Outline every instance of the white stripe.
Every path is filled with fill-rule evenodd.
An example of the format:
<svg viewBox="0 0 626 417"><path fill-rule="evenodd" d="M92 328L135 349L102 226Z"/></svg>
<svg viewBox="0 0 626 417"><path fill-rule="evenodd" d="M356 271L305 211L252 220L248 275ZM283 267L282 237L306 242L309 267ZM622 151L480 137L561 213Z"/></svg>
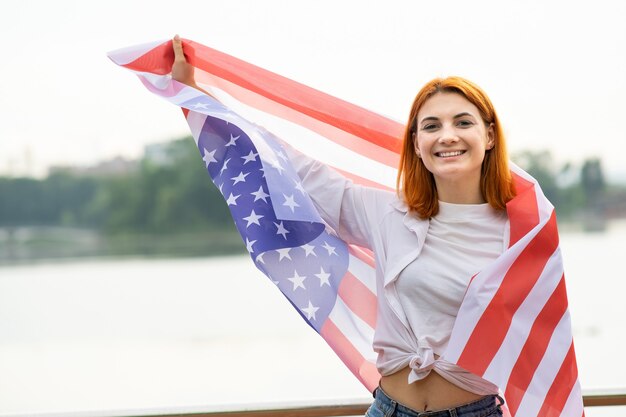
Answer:
<svg viewBox="0 0 626 417"><path fill-rule="evenodd" d="M554 207L545 196L542 191L538 183L535 183L535 193L537 201L538 210L540 221L544 221L547 223L552 215L553 211L554 211Z"/></svg>
<svg viewBox="0 0 626 417"><path fill-rule="evenodd" d="M171 79L170 75L156 75L151 73L139 72L134 71L137 76L148 82L156 88L160 90L165 90L169 87L173 88L172 84L177 84L180 89L174 96L160 96L163 98L179 107L202 113L209 114L208 112L203 112L197 109L187 107L181 105L184 103L194 99L198 99L198 101L206 101L207 95L201 91L189 86L183 84ZM210 98L211 102L216 99Z"/></svg>
<svg viewBox="0 0 626 417"><path fill-rule="evenodd" d="M166 42L166 40L161 40L153 42L140 45L137 45L108 52L107 55L112 61L118 65L125 65L135 60L148 52L154 48Z"/></svg>
<svg viewBox="0 0 626 417"><path fill-rule="evenodd" d="M178 84L180 88L176 94L168 96L151 90L153 93L179 107L188 109L188 110L218 118L230 122L235 123L241 120L241 117L212 97L199 90L181 83L172 79L170 75L160 75L151 73L129 70L136 75L153 86L159 91L168 92L168 88L172 87L172 83ZM205 108L191 108L192 104L184 107L182 104L196 98L209 107ZM250 122L245 121L247 126L253 126Z"/></svg>
<svg viewBox="0 0 626 417"><path fill-rule="evenodd" d="M582 417L584 408L582 398L582 394L579 381L577 380L574 385L571 391L565 404L561 415L565 417Z"/></svg>
<svg viewBox="0 0 626 417"><path fill-rule="evenodd" d="M537 415L545 399L546 394L552 385L559 370L571 346L572 340L570 330L570 318L569 311L566 311L555 329L545 354L537 368L526 392L520 403L517 413L520 416L532 416Z"/></svg>
<svg viewBox="0 0 626 417"><path fill-rule="evenodd" d="M372 342L374 335L374 329L370 327L367 323L362 320L353 312L349 308L338 296L335 305L331 311L329 318L344 336L348 339L359 353L367 360L372 362L376 362L376 355L372 347ZM354 337L362 335L364 337Z"/></svg>
<svg viewBox="0 0 626 417"><path fill-rule="evenodd" d="M202 128L204 125L207 116L196 112L190 111L187 116L187 121L190 127L191 133L194 138L196 145L198 145L199 137L201 133Z"/></svg>
<svg viewBox="0 0 626 417"><path fill-rule="evenodd" d="M536 182L536 180L526 172L514 163L513 162L509 162L509 166L511 171L528 181L534 183Z"/></svg>
<svg viewBox="0 0 626 417"><path fill-rule="evenodd" d="M136 75L142 80L150 84L159 90L166 90L168 86L170 86L171 82L171 78L167 76L163 75L159 75L151 73L131 71Z"/></svg>
<svg viewBox="0 0 626 417"><path fill-rule="evenodd" d="M376 293L376 283L375 270L368 264L364 262L357 257L350 254L349 257L349 263L348 270L361 282L375 295Z"/></svg>
<svg viewBox="0 0 626 417"><path fill-rule="evenodd" d="M513 317L510 327L499 349L485 373L483 377L497 385L503 387L507 385L512 370L537 317L560 282L563 270L560 250L558 248L549 259L547 264L536 284L531 290Z"/></svg>
<svg viewBox="0 0 626 417"><path fill-rule="evenodd" d="M395 188L397 169L385 165L344 147L305 127L250 106L237 100L224 91L214 87L212 91L220 101L230 108L236 109L236 112L246 119L258 121L268 130L301 152L315 159L332 166L337 167L362 177L391 188Z"/></svg>

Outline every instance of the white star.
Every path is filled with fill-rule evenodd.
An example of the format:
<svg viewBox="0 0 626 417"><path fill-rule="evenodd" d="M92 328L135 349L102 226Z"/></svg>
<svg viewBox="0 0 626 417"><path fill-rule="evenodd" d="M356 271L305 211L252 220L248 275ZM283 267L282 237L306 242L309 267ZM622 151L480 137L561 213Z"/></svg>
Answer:
<svg viewBox="0 0 626 417"><path fill-rule="evenodd" d="M287 157L282 151L277 151L279 152L276 152L277 157L278 156L285 161L287 161L288 158Z"/></svg>
<svg viewBox="0 0 626 417"><path fill-rule="evenodd" d="M335 247L330 246L327 242L324 242L324 245L322 245L328 252L328 254L329 256L333 254L338 256L338 255L335 251Z"/></svg>
<svg viewBox="0 0 626 417"><path fill-rule="evenodd" d="M293 283L293 291L300 287L306 290L305 286L304 286L303 282L306 278L306 276L299 276L297 272L297 271L294 270L294 276L287 279Z"/></svg>
<svg viewBox="0 0 626 417"><path fill-rule="evenodd" d="M251 150L249 154L246 156L240 157L245 160L244 161L243 165L247 164L248 162L252 162L256 161L256 157L258 156L258 153L255 153Z"/></svg>
<svg viewBox="0 0 626 417"><path fill-rule="evenodd" d="M246 247L248 251L248 252L252 253L253 251L253 247L252 249L253 244L255 244L257 240L249 241L249 240L246 236Z"/></svg>
<svg viewBox="0 0 626 417"><path fill-rule="evenodd" d="M270 196L270 195L265 193L262 186L260 186L259 190L255 192L250 193L255 196L254 202L255 202L260 199L267 203L267 202L266 198Z"/></svg>
<svg viewBox="0 0 626 417"><path fill-rule="evenodd" d="M250 173L243 174L245 173L241 172L240 173L237 177L232 177L231 180L233 180L233 186L240 182L245 182L245 179Z"/></svg>
<svg viewBox="0 0 626 417"><path fill-rule="evenodd" d="M274 222L274 224L277 228L277 230L276 234L279 234L283 236L285 240L286 238L287 240L286 234L291 233L283 226L283 222L281 220L280 224L278 224Z"/></svg>
<svg viewBox="0 0 626 417"><path fill-rule="evenodd" d="M256 258L255 262L263 264L265 264L263 257L263 255L266 253L264 252L260 254L256 257Z"/></svg>
<svg viewBox="0 0 626 417"><path fill-rule="evenodd" d="M309 307L303 308L300 310L307 314L307 318L308 320L312 320L310 319L316 320L315 314L319 308L312 305L311 301L309 299L308 306Z"/></svg>
<svg viewBox="0 0 626 417"><path fill-rule="evenodd" d="M238 195L234 196L231 192L230 195L227 200L227 205L232 205L237 206L236 199L240 197L240 195Z"/></svg>
<svg viewBox="0 0 626 417"><path fill-rule="evenodd" d="M301 248L304 249L305 253L306 258L307 257L311 254L315 256L317 256L314 250L315 247L311 245L307 244L303 245L302 244Z"/></svg>
<svg viewBox="0 0 626 417"><path fill-rule="evenodd" d="M303 187L301 182L299 181L295 181L294 179L295 184L295 188L300 191L303 195L306 194L306 193Z"/></svg>
<svg viewBox="0 0 626 417"><path fill-rule="evenodd" d="M285 169L280 163L280 162L276 160L274 161L269 161L270 165L277 170L281 176L282 174Z"/></svg>
<svg viewBox="0 0 626 417"><path fill-rule="evenodd" d="M211 162L216 162L218 161L214 158L214 155L217 149L210 152L205 148L202 149L204 149L204 153L203 160L205 161L206 165L207 168Z"/></svg>
<svg viewBox="0 0 626 417"><path fill-rule="evenodd" d="M291 248L284 248L280 249L276 249L280 256L279 257L279 261L280 261L284 258L291 260L291 258L289 254L289 252Z"/></svg>
<svg viewBox="0 0 626 417"><path fill-rule="evenodd" d="M325 227L325 232L333 236L337 237L337 236L336 232L332 228L327 225Z"/></svg>
<svg viewBox="0 0 626 417"><path fill-rule="evenodd" d="M257 215L253 209L249 217L244 217L242 218L248 222L246 226L247 227L249 227L251 224L255 224L260 226L259 219L263 218L265 216L261 215Z"/></svg>
<svg viewBox="0 0 626 417"><path fill-rule="evenodd" d="M236 139L237 141L240 137L240 135L239 135L235 137L231 134L230 135L230 141L224 146L228 147L231 146L236 146Z"/></svg>
<svg viewBox="0 0 626 417"><path fill-rule="evenodd" d="M221 173L227 169L227 165L228 163L231 159L232 158L227 158L229 159L225 160L223 165L220 171L220 175L223 174Z"/></svg>
<svg viewBox="0 0 626 417"><path fill-rule="evenodd" d="M283 194L286 200L283 204L283 206L287 206L291 208L293 214L294 210L295 212L295 207L300 207L300 205L295 202L293 194L289 196Z"/></svg>
<svg viewBox="0 0 626 417"><path fill-rule="evenodd" d="M221 194L223 195L223 186L224 184L223 183L219 185L218 188Z"/></svg>
<svg viewBox="0 0 626 417"><path fill-rule="evenodd" d="M196 109L208 109L208 105L207 103L203 103L199 102L195 104L192 106Z"/></svg>
<svg viewBox="0 0 626 417"><path fill-rule="evenodd" d="M330 278L330 274L326 273L322 267L320 269L320 273L318 274L313 274L320 279L320 287L321 287L325 284L329 286L330 286L329 279Z"/></svg>

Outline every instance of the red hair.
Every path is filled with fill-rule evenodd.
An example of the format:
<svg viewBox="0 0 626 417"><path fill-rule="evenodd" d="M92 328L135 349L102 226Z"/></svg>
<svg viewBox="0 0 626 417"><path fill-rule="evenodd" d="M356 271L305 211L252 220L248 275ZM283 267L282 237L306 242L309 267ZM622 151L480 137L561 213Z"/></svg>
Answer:
<svg viewBox="0 0 626 417"><path fill-rule="evenodd" d="M508 164L508 156L503 131L495 110L489 98L482 89L470 81L460 77L435 78L426 84L418 93L413 103L404 135L397 180L398 193L408 206L410 211L415 212L423 219L427 219L436 215L439 209L438 202L438 195L433 175L427 169L420 158L416 154L414 142L417 130L417 115L422 106L429 98L438 93L447 92L459 94L476 106L486 126L494 125L494 147L486 152L482 165L480 187L483 199L495 209L504 210L507 202L515 196L515 190Z"/></svg>

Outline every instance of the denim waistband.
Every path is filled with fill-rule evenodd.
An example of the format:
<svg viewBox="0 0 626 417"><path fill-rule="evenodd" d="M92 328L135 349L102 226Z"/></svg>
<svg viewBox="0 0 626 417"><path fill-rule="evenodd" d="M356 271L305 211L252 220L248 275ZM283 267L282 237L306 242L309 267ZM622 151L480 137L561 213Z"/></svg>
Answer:
<svg viewBox="0 0 626 417"><path fill-rule="evenodd" d="M495 410L500 410L502 405L504 404L504 400L498 395L489 395L470 403L447 409L441 410L420 412L405 406L392 399L379 387L374 392L375 401L378 402L382 410L386 416L411 417L479 417L492 415Z"/></svg>

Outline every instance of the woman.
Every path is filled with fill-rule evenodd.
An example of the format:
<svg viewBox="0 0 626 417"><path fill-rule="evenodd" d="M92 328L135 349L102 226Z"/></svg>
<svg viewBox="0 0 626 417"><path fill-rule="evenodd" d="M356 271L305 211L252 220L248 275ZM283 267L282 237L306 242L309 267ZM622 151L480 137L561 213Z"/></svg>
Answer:
<svg viewBox="0 0 626 417"><path fill-rule="evenodd" d="M507 163L507 157L502 130L491 102L477 86L461 77L432 80L419 92L412 106L405 134L399 170L397 194L353 185L324 166L288 148L289 155L305 187L327 222L347 241L372 249L376 257L378 294L386 294L379 299L374 348L378 354L377 366L382 378L367 416L418 415L463 417L501 415L498 387L481 378L439 358L446 348L456 316L470 278L499 256L508 245L506 204L515 194ZM196 88L192 66L186 62L180 38L173 38L175 60L171 76L176 80Z"/></svg>

